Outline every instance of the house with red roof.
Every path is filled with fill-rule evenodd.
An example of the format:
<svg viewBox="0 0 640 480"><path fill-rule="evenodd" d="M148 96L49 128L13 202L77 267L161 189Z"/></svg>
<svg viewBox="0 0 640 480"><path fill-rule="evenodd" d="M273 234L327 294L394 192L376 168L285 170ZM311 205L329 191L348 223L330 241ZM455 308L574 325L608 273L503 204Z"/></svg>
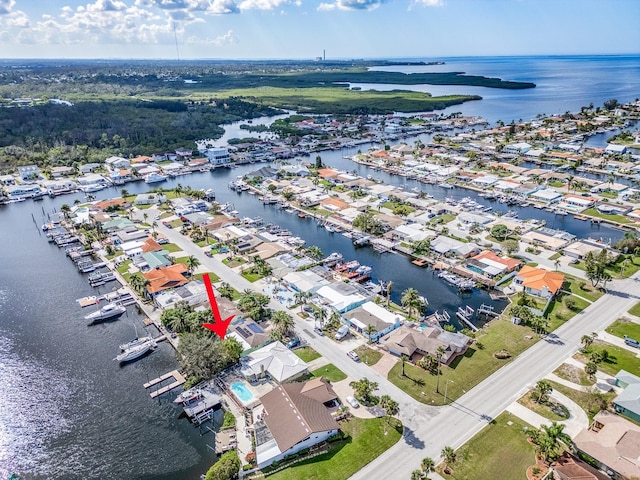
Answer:
<svg viewBox="0 0 640 480"><path fill-rule="evenodd" d="M543 298L551 298L561 289L565 278L564 274L535 267L525 265L514 279L514 285L521 286L525 292Z"/></svg>
<svg viewBox="0 0 640 480"><path fill-rule="evenodd" d="M148 280L147 291L152 297L158 293L165 290L186 284L188 281L185 275L188 270L184 264L180 263L176 263L176 264L158 268L142 274L143 277Z"/></svg>

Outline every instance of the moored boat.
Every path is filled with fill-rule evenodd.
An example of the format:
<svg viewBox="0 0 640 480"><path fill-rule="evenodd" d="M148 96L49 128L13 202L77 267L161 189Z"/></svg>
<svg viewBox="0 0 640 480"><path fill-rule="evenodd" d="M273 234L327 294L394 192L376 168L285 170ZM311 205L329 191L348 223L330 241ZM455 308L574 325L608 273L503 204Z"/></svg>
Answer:
<svg viewBox="0 0 640 480"><path fill-rule="evenodd" d="M95 323L104 320L122 315L126 311L126 307L113 303L109 303L103 307L85 316L85 320L88 320Z"/></svg>

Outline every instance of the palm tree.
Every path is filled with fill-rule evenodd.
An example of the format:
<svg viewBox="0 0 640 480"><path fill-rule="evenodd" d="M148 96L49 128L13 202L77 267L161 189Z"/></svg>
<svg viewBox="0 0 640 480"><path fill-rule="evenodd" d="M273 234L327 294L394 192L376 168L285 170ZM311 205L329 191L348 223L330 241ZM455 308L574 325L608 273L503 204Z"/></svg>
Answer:
<svg viewBox="0 0 640 480"><path fill-rule="evenodd" d="M403 307L407 308L408 315L410 318L415 307L416 310L420 305L420 296L417 290L411 287L404 290L401 298L401 302Z"/></svg>
<svg viewBox="0 0 640 480"><path fill-rule="evenodd" d="M452 447L448 446L446 446L442 449L441 454L441 456L445 464L445 469L448 470L450 469L451 465L455 463L456 459L456 455L455 451Z"/></svg>
<svg viewBox="0 0 640 480"><path fill-rule="evenodd" d="M582 351L584 352L588 350L597 336L597 332L596 334L595 332L590 335L586 335L586 334L581 337Z"/></svg>
<svg viewBox="0 0 640 480"><path fill-rule="evenodd" d="M382 395L379 400L378 406L384 409L386 414L390 417L395 417L399 412L399 406L398 402L394 400L388 395Z"/></svg>
<svg viewBox="0 0 640 480"><path fill-rule="evenodd" d="M175 195L179 197L182 193L184 191L183 187L179 182L178 184L174 189Z"/></svg>
<svg viewBox="0 0 640 480"><path fill-rule="evenodd" d="M556 271L558 270L561 263L559 258L557 258L554 262L554 267Z"/></svg>
<svg viewBox="0 0 640 480"><path fill-rule="evenodd" d="M123 188L121 191L121 197L124 199L129 196L129 194L128 190Z"/></svg>
<svg viewBox="0 0 640 480"><path fill-rule="evenodd" d="M189 275L192 275L194 270L199 266L201 265L201 262L194 256L192 255L187 257L185 264L187 267Z"/></svg>
<svg viewBox="0 0 640 480"><path fill-rule="evenodd" d="M129 283L133 289L141 295L145 296L146 292L146 286L150 283L149 280L144 277L139 273L134 273L129 279Z"/></svg>
<svg viewBox="0 0 640 480"><path fill-rule="evenodd" d="M423 472L420 470L416 469L412 471L410 479L413 480L422 480L426 477L423 476Z"/></svg>
<svg viewBox="0 0 640 480"><path fill-rule="evenodd" d="M422 472L424 472L426 478L428 478L429 473L433 472L435 469L435 463L433 459L429 457L424 457L421 463L421 468Z"/></svg>
<svg viewBox="0 0 640 480"><path fill-rule="evenodd" d="M63 214L65 218L68 218L70 213L71 209L69 205L65 203L61 205L60 210Z"/></svg>
<svg viewBox="0 0 640 480"><path fill-rule="evenodd" d="M324 308L320 308L315 311L314 317L315 315L315 321L320 323L320 328L322 328L327 317L327 312Z"/></svg>
<svg viewBox="0 0 640 480"><path fill-rule="evenodd" d="M407 360L407 356L404 354L402 354L401 357L401 363L402 371L401 375L404 377L406 376L405 369L406 362Z"/></svg>
<svg viewBox="0 0 640 480"><path fill-rule="evenodd" d="M374 325L370 324L368 324L365 329L365 333L367 334L368 338L368 343L372 344L372 335L376 333L377 331L376 327Z"/></svg>
<svg viewBox="0 0 640 480"><path fill-rule="evenodd" d="M536 384L534 391L537 397L536 403L542 403L546 398L548 394L552 392L553 388L551 384L546 380L539 380Z"/></svg>
<svg viewBox="0 0 640 480"><path fill-rule="evenodd" d="M446 352L446 349L442 345L437 348L436 352L437 368L437 376L436 393L440 393L439 390L439 380L441 372L440 366L441 364L441 360L443 356Z"/></svg>
<svg viewBox="0 0 640 480"><path fill-rule="evenodd" d="M393 282L392 281L388 281L386 284L386 289L385 289L387 306L388 308L390 304L390 297L393 286Z"/></svg>
<svg viewBox="0 0 640 480"><path fill-rule="evenodd" d="M366 378L363 378L357 381L353 381L349 384L354 390L355 396L365 404L369 404L371 400L374 391L378 389L378 383L371 381Z"/></svg>
<svg viewBox="0 0 640 480"><path fill-rule="evenodd" d="M156 238L157 238L157 233L156 229L158 225L157 221L154 220L151 226L152 226L153 232L153 237Z"/></svg>
<svg viewBox="0 0 640 480"><path fill-rule="evenodd" d="M312 295L310 292L299 291L294 294L294 298L295 302L299 304L301 308L301 313L302 313L304 305L305 305L307 301Z"/></svg>
<svg viewBox="0 0 640 480"><path fill-rule="evenodd" d="M287 313L283 311L276 311L271 317L272 324L275 331L282 335L286 335L294 326L294 321L292 317Z"/></svg>
<svg viewBox="0 0 640 480"><path fill-rule="evenodd" d="M315 260L319 260L323 258L323 253L321 249L317 246L313 245L315 246L311 246L306 249L306 254L310 257Z"/></svg>
<svg viewBox="0 0 640 480"><path fill-rule="evenodd" d="M551 425L542 425L537 440L538 446L537 451L544 456L544 460L547 464L557 458L559 449L562 443L567 446L573 445L570 436L563 432L565 425L553 421Z"/></svg>

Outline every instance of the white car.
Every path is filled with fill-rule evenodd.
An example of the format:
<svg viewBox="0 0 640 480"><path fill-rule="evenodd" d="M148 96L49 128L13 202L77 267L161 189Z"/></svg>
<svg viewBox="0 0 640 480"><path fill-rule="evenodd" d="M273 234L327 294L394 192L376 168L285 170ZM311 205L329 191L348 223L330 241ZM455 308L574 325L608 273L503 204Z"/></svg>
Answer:
<svg viewBox="0 0 640 480"><path fill-rule="evenodd" d="M359 404L357 400L352 396L347 396L346 398L347 404L348 402L350 406L354 408L359 408Z"/></svg>
<svg viewBox="0 0 640 480"><path fill-rule="evenodd" d="M360 360L358 354L354 351L349 351L347 354L350 358L356 362L359 362Z"/></svg>

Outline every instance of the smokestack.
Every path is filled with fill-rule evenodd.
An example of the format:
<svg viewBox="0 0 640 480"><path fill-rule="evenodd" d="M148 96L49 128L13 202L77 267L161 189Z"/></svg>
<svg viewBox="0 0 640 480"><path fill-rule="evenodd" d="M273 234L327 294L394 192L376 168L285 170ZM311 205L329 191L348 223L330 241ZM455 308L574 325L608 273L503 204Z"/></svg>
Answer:
<svg viewBox="0 0 640 480"><path fill-rule="evenodd" d="M327 50L323 49L323 61L326 61L326 51Z"/></svg>

